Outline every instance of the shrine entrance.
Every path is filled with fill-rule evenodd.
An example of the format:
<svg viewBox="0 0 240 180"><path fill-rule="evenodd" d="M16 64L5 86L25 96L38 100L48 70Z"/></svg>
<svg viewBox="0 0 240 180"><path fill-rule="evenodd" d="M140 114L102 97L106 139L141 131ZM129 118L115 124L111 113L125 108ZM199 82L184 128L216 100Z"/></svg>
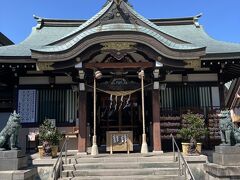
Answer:
<svg viewBox="0 0 240 180"><path fill-rule="evenodd" d="M160 110L159 87L160 73L159 68L164 65L159 61L167 61L153 49L149 47L145 44L134 41L122 41L122 37L114 42L112 40L99 43L94 43L83 52L82 57L78 57L79 64L74 66L79 69L80 85L80 102L86 102L87 106L80 106L80 125L80 133L78 146L80 152L85 152L86 146L86 137L88 137L88 146L91 151L91 155L96 155L100 152L124 151L128 150L145 154L152 150L155 152L161 152L160 117ZM89 133L85 133L85 128L87 124ZM88 92L88 98L86 96L84 92ZM121 144L124 149L118 148ZM169 60L168 63L176 63ZM87 115L84 114L87 110Z"/></svg>
<svg viewBox="0 0 240 180"><path fill-rule="evenodd" d="M113 144L121 144L126 143L127 140L125 134L131 134L127 137L131 139L131 143L136 145L136 147L141 144L142 127L141 112L141 107L140 103L141 101L141 97L139 93L137 93L124 97L115 97L111 101L111 97L105 94L100 94L99 106L98 113L99 135L99 139L100 147L105 145L110 147L109 141L111 140L107 138L108 134L115 132L112 138ZM118 151L122 151L119 148Z"/></svg>
<svg viewBox="0 0 240 180"><path fill-rule="evenodd" d="M128 70L120 71L116 70L111 72L104 70L102 72L102 78L97 81L96 86L97 91L96 94L96 125L97 143L99 152L106 153L111 152L111 145L114 153L119 152L126 152L128 145L130 152L140 152L141 150L143 129L142 106L141 81L138 76L137 70ZM151 81L146 81L144 99L146 99L145 104L145 126L148 145L151 146L152 139L150 134L152 115L152 102L151 93L152 85ZM90 125L90 137L93 133L93 107L93 93L89 92L88 95L88 121ZM88 86L90 91L93 87ZM90 139L90 144L92 144L92 140ZM129 139L130 143L126 141Z"/></svg>

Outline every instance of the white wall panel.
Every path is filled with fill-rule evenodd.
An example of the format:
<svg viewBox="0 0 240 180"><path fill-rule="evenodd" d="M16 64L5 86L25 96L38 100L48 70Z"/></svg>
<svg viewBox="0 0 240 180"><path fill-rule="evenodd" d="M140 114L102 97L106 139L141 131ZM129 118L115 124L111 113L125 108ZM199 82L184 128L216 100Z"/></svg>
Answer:
<svg viewBox="0 0 240 180"><path fill-rule="evenodd" d="M188 74L188 81L191 82L196 81L200 82L207 81L212 81L210 82L214 81L218 81L218 77L217 74Z"/></svg>
<svg viewBox="0 0 240 180"><path fill-rule="evenodd" d="M216 107L220 106L220 99L219 88L217 87L212 87L212 105L214 106L218 106Z"/></svg>
<svg viewBox="0 0 240 180"><path fill-rule="evenodd" d="M45 84L49 84L49 77L44 76L42 77L19 77L19 85L30 85L34 84L32 85L38 84L40 85Z"/></svg>

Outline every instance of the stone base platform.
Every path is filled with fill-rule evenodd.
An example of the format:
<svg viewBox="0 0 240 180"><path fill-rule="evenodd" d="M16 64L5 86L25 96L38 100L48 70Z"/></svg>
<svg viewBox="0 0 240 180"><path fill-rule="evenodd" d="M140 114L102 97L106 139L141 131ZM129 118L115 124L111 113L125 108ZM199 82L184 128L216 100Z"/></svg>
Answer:
<svg viewBox="0 0 240 180"><path fill-rule="evenodd" d="M204 165L204 169L207 173L207 177L204 179L209 180L239 180L240 178L240 166L224 166L216 164L210 163Z"/></svg>
<svg viewBox="0 0 240 180"><path fill-rule="evenodd" d="M240 178L240 147L230 146L216 146L215 149L215 153L213 153L213 163L209 163L204 165L204 169L206 173L206 175L205 179L208 180L239 180Z"/></svg>
<svg viewBox="0 0 240 180"><path fill-rule="evenodd" d="M240 147L230 146L216 146L215 149L215 153L213 153L213 163L226 166L240 166Z"/></svg>
<svg viewBox="0 0 240 180"><path fill-rule="evenodd" d="M0 171L4 171L17 170L22 169L27 167L27 157L21 152L23 151L17 150L11 150L9 151L0 151Z"/></svg>
<svg viewBox="0 0 240 180"><path fill-rule="evenodd" d="M35 168L27 170L23 170L7 171L0 171L0 179L3 180L35 180L36 178L37 173L37 169Z"/></svg>

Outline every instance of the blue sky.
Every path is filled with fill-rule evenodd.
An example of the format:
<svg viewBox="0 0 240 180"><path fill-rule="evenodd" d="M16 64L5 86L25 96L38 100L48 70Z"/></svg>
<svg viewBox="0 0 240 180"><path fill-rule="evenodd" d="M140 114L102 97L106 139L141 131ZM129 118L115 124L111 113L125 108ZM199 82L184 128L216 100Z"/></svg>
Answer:
<svg viewBox="0 0 240 180"><path fill-rule="evenodd" d="M163 0L129 0L129 1L139 13L148 18L163 18L180 17L193 16L203 12L203 15L200 20L200 24L204 26L209 35L216 39L231 42L236 42L240 43L240 0ZM32 27L36 25L36 22L33 18L33 14L42 17L64 19L88 19L100 10L102 6L107 0L0 0L0 31L10 38L14 43L19 43L27 37L31 31Z"/></svg>

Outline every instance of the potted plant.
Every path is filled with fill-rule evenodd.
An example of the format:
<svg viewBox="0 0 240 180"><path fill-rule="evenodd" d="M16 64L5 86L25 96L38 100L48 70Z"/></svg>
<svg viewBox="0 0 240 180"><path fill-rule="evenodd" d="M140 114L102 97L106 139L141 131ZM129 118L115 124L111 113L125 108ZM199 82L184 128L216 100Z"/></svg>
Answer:
<svg viewBox="0 0 240 180"><path fill-rule="evenodd" d="M190 149L193 147L195 147L195 152L199 154L201 153L202 145L202 143L195 143L201 139L205 138L203 137L208 133L207 128L205 128L205 123L204 116L201 114L195 114L189 111L187 114L182 115L182 127L180 131L179 130L179 134L182 139L183 140L182 145L183 154L185 155L189 154ZM190 144L190 140L191 142L191 147Z"/></svg>
<svg viewBox="0 0 240 180"><path fill-rule="evenodd" d="M62 135L52 123L50 120L45 120L41 126L39 128L39 138L40 142L44 145L38 147L39 149L39 151L40 157L49 156L56 157L57 155L59 142L62 138Z"/></svg>

